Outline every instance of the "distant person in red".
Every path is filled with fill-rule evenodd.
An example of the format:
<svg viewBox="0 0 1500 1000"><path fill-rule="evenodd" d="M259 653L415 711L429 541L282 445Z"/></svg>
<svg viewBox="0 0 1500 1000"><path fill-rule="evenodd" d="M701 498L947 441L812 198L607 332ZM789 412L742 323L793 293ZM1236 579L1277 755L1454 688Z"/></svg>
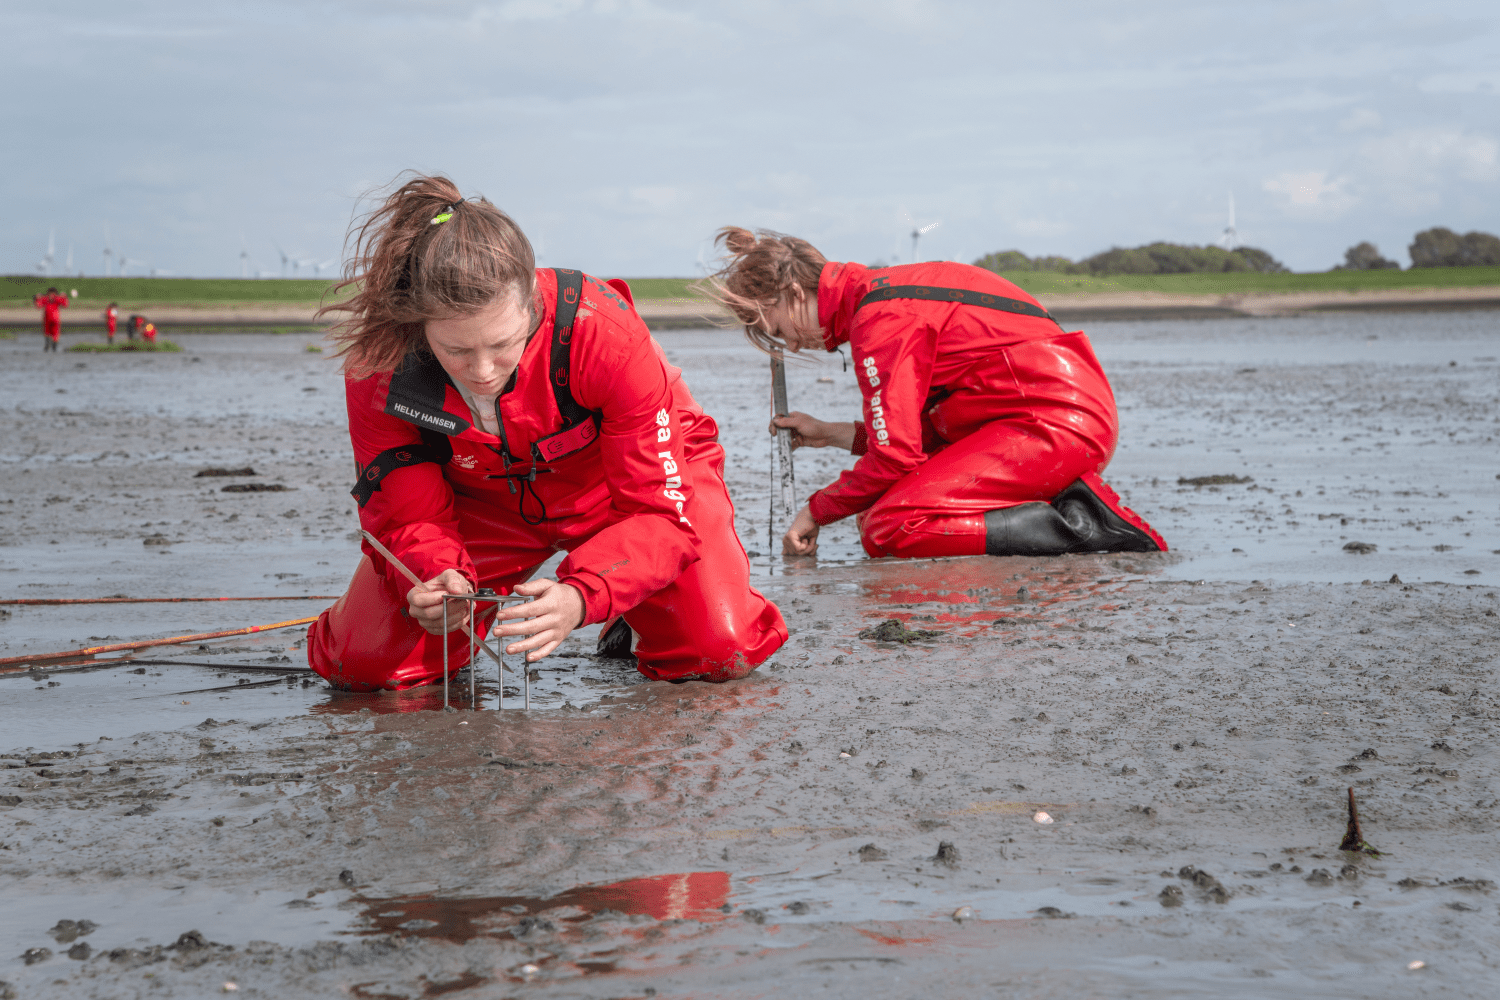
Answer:
<svg viewBox="0 0 1500 1000"><path fill-rule="evenodd" d="M840 448L862 457L834 483L814 493L782 539L785 554L813 554L821 526L855 515L864 548L870 556L1038 555L1108 551L1166 551L1167 544L1099 478L1115 451L1118 423L1112 390L1085 334L1065 331L1028 293L993 273L971 265L937 262L879 268L827 261L810 243L793 237L729 227L717 237L728 253L724 268L711 280L711 292L745 323L748 339L767 353L849 345L863 398L863 420L832 424L800 412L773 419L773 428L790 428L795 445Z"/></svg>
<svg viewBox="0 0 1500 1000"><path fill-rule="evenodd" d="M117 303L111 302L105 310L104 315L106 322L107 342L112 345L116 334L118 315Z"/></svg>
<svg viewBox="0 0 1500 1000"><path fill-rule="evenodd" d="M58 350L60 334L60 310L69 306L69 300L54 287L48 287L47 292L34 296L34 305L43 311L44 352Z"/></svg>
<svg viewBox="0 0 1500 1000"><path fill-rule="evenodd" d="M566 269L536 268L532 246L513 220L485 199L466 199L447 177L417 176L396 190L350 237L356 249L341 287L355 293L332 309L348 316L336 333L344 363L349 431L359 474L354 493L361 525L424 583L415 586L368 543L345 595L308 630L309 666L336 687L362 691L405 688L442 681L446 647L451 670L468 662L468 644L454 607L444 636L443 595L486 587L535 599L484 617L509 652L538 661L581 626L602 622L600 653L636 660L638 671L654 680L719 682L744 677L781 647L789 635L778 608L750 586L749 560L735 533L718 431L635 311L627 284ZM552 579L531 576L557 552L567 553Z"/></svg>

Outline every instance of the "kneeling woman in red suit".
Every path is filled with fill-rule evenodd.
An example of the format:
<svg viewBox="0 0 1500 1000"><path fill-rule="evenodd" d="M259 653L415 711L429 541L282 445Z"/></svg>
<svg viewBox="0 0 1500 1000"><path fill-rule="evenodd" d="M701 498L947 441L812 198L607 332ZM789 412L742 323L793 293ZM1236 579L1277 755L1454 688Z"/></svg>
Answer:
<svg viewBox="0 0 1500 1000"><path fill-rule="evenodd" d="M354 491L362 525L425 583L415 587L369 545L346 594L309 629L309 665L336 686L358 691L441 682L444 642L454 668L465 664L469 646L455 619L444 637L441 594L487 588L534 597L533 603L500 610L494 632L510 642L506 650L539 660L581 624L604 623L646 676L666 680L728 680L748 674L786 641L787 629L777 608L749 585L749 560L735 533L717 431L634 310L628 287L571 270L536 269L531 244L511 219L486 200L466 199L446 177L418 177L401 186L354 234L356 252L343 284L357 292L334 308L347 314L338 334L345 368L349 429L359 476ZM557 551L567 552L554 581L530 576Z"/></svg>
<svg viewBox="0 0 1500 1000"><path fill-rule="evenodd" d="M862 458L835 482L814 493L783 539L785 553L814 553L820 527L856 515L863 545L870 556L1035 555L1104 551L1166 551L1167 544L1099 478L1116 446L1118 423L1112 390L1085 334L1065 331L1028 293L992 272L948 261L879 268L828 261L807 240L728 227L718 235L728 254L724 267L711 281L710 292L738 315L751 341L770 353L849 345L863 397L863 420L833 424L799 412L775 419L773 427L789 427L800 446L846 448Z"/></svg>

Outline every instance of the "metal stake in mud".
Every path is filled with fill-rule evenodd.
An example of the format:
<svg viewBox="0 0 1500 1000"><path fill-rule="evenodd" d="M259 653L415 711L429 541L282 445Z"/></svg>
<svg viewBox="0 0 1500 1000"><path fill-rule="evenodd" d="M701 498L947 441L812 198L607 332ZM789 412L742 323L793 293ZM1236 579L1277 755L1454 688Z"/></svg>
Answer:
<svg viewBox="0 0 1500 1000"><path fill-rule="evenodd" d="M778 428L775 436L776 444L776 469L774 473L776 484L773 488L771 502L771 521L768 531L768 544L774 544L776 536L775 525L778 513L788 528L795 515L796 494L792 452L791 429ZM771 360L773 416L785 416L789 414L784 359L778 355L773 355Z"/></svg>

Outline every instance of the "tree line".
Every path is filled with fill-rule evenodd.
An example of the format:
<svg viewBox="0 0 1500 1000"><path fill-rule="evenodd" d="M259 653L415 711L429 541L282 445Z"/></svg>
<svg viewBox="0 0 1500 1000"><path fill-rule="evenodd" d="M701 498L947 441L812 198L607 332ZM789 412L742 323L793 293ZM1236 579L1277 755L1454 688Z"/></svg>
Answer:
<svg viewBox="0 0 1500 1000"><path fill-rule="evenodd" d="M977 259L974 264L997 273L1046 271L1094 276L1156 274L1247 272L1283 273L1289 270L1269 253L1253 246L1230 249L1210 245L1202 246L1157 242L1133 248L1113 248L1079 261L1056 255L1030 257L1018 250L994 252ZM1476 231L1461 235L1441 226L1417 233L1408 249L1414 267L1500 266L1500 237ZM1365 241L1347 249L1344 262L1333 268L1355 270L1400 269L1399 264L1382 256L1375 244Z"/></svg>

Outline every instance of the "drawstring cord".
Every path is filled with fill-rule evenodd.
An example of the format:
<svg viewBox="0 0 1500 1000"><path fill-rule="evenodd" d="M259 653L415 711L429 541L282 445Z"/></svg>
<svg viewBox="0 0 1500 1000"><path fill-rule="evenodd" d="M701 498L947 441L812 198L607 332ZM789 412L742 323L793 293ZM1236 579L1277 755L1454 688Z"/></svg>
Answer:
<svg viewBox="0 0 1500 1000"><path fill-rule="evenodd" d="M511 495L519 495L518 511L523 521L532 526L538 526L549 519L544 502L536 490L534 485L538 474L555 471L550 468L538 468L533 464L532 468L525 473L513 473L509 471L512 464L508 448L499 449L504 470L501 474L487 474L486 479L507 479ZM534 519L525 511L528 491L540 510L539 516Z"/></svg>

